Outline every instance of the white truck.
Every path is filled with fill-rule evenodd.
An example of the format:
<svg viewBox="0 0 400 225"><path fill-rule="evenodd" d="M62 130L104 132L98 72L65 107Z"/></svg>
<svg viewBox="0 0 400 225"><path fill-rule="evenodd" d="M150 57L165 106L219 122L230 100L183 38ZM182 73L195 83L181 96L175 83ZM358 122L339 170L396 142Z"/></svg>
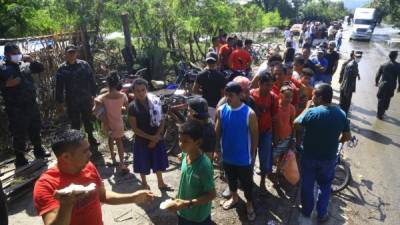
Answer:
<svg viewBox="0 0 400 225"><path fill-rule="evenodd" d="M367 40L369 41L372 37L372 35L376 25L376 12L375 8L356 8L355 11L353 19L353 27L352 25L350 40L356 39L363 40Z"/></svg>

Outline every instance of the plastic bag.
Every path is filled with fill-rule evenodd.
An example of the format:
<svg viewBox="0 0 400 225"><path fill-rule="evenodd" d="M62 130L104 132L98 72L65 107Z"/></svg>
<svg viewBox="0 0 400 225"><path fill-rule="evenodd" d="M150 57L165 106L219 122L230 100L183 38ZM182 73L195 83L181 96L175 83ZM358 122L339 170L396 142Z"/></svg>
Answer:
<svg viewBox="0 0 400 225"><path fill-rule="evenodd" d="M290 150L286 152L283 158L282 166L281 168L281 172L285 178L290 184L295 185L299 182L300 178L300 175L297 162L295 153L291 150Z"/></svg>

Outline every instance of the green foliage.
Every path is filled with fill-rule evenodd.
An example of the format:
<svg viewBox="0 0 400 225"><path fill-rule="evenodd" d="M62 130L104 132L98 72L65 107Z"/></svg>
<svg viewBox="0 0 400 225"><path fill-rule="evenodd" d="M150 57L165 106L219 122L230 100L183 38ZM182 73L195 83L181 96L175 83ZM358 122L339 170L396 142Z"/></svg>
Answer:
<svg viewBox="0 0 400 225"><path fill-rule="evenodd" d="M396 27L400 27L400 5L398 0L375 0L370 3L366 6L369 7L376 8L378 11L378 17L383 18L381 17L385 17L386 21Z"/></svg>
<svg viewBox="0 0 400 225"><path fill-rule="evenodd" d="M285 19L281 18L280 14L278 10L275 10L275 11L264 14L263 18L262 18L264 26L267 27L287 27L289 24L289 19Z"/></svg>
<svg viewBox="0 0 400 225"><path fill-rule="evenodd" d="M343 19L346 14L347 16L348 11L344 8L344 4L342 1L336 2L325 0L314 0L309 2L301 7L300 8L300 19L303 20L315 20L323 22L328 22L335 21L341 19Z"/></svg>

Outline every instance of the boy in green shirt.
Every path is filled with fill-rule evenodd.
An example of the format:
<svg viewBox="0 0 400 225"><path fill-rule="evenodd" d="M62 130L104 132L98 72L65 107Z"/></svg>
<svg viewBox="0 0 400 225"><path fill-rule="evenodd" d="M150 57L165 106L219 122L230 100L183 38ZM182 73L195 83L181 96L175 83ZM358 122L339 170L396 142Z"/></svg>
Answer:
<svg viewBox="0 0 400 225"><path fill-rule="evenodd" d="M180 147L183 151L182 155L181 178L177 197L174 201L174 205L168 208L170 211L177 211L178 219L178 225L209 225L214 224L211 220L211 202L216 196L215 186L213 176L213 167L208 157L204 154L202 152L200 148L202 142L203 132L202 133L203 126L197 121L191 120L182 125L179 132Z"/></svg>

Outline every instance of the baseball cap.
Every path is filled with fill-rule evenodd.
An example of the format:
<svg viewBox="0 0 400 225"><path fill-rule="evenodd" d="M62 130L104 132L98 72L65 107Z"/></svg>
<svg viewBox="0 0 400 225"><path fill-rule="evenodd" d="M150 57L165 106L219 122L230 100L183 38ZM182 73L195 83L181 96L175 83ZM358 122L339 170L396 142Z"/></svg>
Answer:
<svg viewBox="0 0 400 225"><path fill-rule="evenodd" d="M362 57L363 52L361 51L355 51L355 57Z"/></svg>
<svg viewBox="0 0 400 225"><path fill-rule="evenodd" d="M238 76L236 77L232 80L240 85L242 91L248 90L250 86L251 81L246 77L242 76Z"/></svg>
<svg viewBox="0 0 400 225"><path fill-rule="evenodd" d="M217 62L218 58L217 54L214 52L208 52L206 56L206 62L215 62L213 63Z"/></svg>
<svg viewBox="0 0 400 225"><path fill-rule="evenodd" d="M65 48L65 52L71 52L76 51L79 49L74 45L69 45Z"/></svg>
<svg viewBox="0 0 400 225"><path fill-rule="evenodd" d="M188 104L188 105L195 113L194 117L198 119L205 119L209 117L208 108L208 104L206 100L204 98L200 97L195 97L191 99L189 99Z"/></svg>
<svg viewBox="0 0 400 225"><path fill-rule="evenodd" d="M225 91L227 92L239 94L242 92L242 88L240 84L238 82L232 81L227 84L226 83Z"/></svg>

